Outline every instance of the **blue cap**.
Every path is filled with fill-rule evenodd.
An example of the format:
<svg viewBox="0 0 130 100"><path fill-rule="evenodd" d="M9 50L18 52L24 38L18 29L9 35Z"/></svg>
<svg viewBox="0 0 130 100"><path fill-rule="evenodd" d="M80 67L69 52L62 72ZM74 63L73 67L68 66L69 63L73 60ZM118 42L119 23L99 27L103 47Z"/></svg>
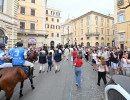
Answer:
<svg viewBox="0 0 130 100"><path fill-rule="evenodd" d="M5 47L5 44L4 43L0 43L0 47Z"/></svg>

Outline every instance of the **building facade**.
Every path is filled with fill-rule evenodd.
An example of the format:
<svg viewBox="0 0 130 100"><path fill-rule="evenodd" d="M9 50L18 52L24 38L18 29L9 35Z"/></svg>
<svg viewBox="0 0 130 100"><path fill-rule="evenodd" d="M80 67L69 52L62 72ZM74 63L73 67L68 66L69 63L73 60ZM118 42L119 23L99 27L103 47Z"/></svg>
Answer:
<svg viewBox="0 0 130 100"><path fill-rule="evenodd" d="M92 11L89 12L73 20L73 44L77 45L90 46L113 46L113 39L114 29L113 31L114 18L109 16L108 16Z"/></svg>
<svg viewBox="0 0 130 100"><path fill-rule="evenodd" d="M14 46L16 40L17 42L17 17L18 1L16 0L0 0L0 43L5 43L7 44L9 48L13 48Z"/></svg>
<svg viewBox="0 0 130 100"><path fill-rule="evenodd" d="M61 44L65 45L66 44L72 45L73 43L73 21L71 19L67 19L61 26Z"/></svg>
<svg viewBox="0 0 130 100"><path fill-rule="evenodd" d="M61 43L61 33L60 35L61 30L61 26L60 22L61 16L60 18L61 13L62 12L58 9L50 7L46 7L46 19L45 24L46 32L47 30L49 34L47 39L46 42L47 40L47 45L50 46L55 46L60 43Z"/></svg>
<svg viewBox="0 0 130 100"><path fill-rule="evenodd" d="M129 49L130 51L130 5L127 9L127 5L129 5L130 1L128 0L115 0L115 27L116 25L115 30L117 30L116 33L116 41L117 39L116 45L124 50L125 48L125 50Z"/></svg>
<svg viewBox="0 0 130 100"><path fill-rule="evenodd" d="M45 38L48 36L48 32L46 31L45 30L45 16L46 16L45 14L46 0L20 0L19 3L18 15L17 19L18 17L18 23L17 21L18 27L17 26L18 30L17 33L18 39L17 37L18 41L23 41L24 45L24 47L40 47L44 45L42 44L46 44Z"/></svg>

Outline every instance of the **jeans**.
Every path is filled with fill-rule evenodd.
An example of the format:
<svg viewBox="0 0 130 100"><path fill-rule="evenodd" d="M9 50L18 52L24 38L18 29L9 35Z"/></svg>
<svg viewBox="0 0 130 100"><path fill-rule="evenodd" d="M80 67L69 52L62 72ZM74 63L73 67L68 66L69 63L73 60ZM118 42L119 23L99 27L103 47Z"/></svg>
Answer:
<svg viewBox="0 0 130 100"><path fill-rule="evenodd" d="M51 72L51 68L52 62L48 62L48 71L50 69Z"/></svg>
<svg viewBox="0 0 130 100"><path fill-rule="evenodd" d="M76 58L77 57L73 57L73 65L74 63L74 62Z"/></svg>
<svg viewBox="0 0 130 100"><path fill-rule="evenodd" d="M106 72L98 72L98 83L100 86L100 81L102 77L103 80L105 85L106 84L107 84L106 76Z"/></svg>
<svg viewBox="0 0 130 100"><path fill-rule="evenodd" d="M77 83L79 88L81 88L81 74L82 68L80 67L75 67L75 70L76 82Z"/></svg>

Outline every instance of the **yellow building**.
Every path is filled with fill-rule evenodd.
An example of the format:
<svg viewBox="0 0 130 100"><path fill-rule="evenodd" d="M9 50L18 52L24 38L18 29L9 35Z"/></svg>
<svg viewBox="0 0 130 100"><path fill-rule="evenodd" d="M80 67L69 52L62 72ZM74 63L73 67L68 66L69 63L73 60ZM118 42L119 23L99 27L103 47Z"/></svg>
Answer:
<svg viewBox="0 0 130 100"><path fill-rule="evenodd" d="M117 30L116 28L117 32L115 33L117 33L116 37L117 41L116 44L117 42L117 46L123 49L129 49L130 51L130 5L128 8L125 6L129 5L130 0L129 2L129 0L115 0L115 24L117 27L116 26Z"/></svg>
<svg viewBox="0 0 130 100"><path fill-rule="evenodd" d="M61 16L61 11L58 9L50 7L46 7L46 16L45 27L47 32L48 30L49 34L47 40L46 40L48 45L50 46L51 45L55 46L60 43L61 43L61 36L60 31L61 33L60 28L61 30L60 18L61 20L60 14Z"/></svg>
<svg viewBox="0 0 130 100"><path fill-rule="evenodd" d="M109 16L108 16L92 11L89 12L73 20L73 44L88 46L112 46L113 36L114 33L113 28L114 18Z"/></svg>
<svg viewBox="0 0 130 100"><path fill-rule="evenodd" d="M45 13L46 9L45 11L46 1L44 0L20 0L19 2L18 15L17 20L18 18L18 31L17 33L19 42L21 40L22 40L24 44L24 47L40 47L44 45L42 44L46 44L45 37L47 37L48 34L47 33L45 30Z"/></svg>

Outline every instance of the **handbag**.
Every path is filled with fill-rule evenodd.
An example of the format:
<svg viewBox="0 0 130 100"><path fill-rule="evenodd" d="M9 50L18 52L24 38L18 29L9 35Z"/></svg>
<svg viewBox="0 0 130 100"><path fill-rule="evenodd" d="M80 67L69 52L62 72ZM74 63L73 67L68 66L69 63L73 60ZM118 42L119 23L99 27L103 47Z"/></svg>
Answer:
<svg viewBox="0 0 130 100"><path fill-rule="evenodd" d="M54 67L54 63L53 64L52 62L51 67Z"/></svg>
<svg viewBox="0 0 130 100"><path fill-rule="evenodd" d="M109 72L109 69L106 65L105 67L105 71L108 72Z"/></svg>

